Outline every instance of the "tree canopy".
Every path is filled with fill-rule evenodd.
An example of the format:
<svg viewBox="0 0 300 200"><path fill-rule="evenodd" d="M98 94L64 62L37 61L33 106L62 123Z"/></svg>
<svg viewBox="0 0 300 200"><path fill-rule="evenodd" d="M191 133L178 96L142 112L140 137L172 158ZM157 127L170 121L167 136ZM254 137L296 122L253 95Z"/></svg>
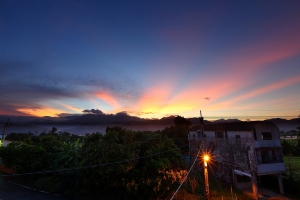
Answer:
<svg viewBox="0 0 300 200"><path fill-rule="evenodd" d="M14 167L18 174L31 172L54 171L50 173L38 174L34 175L18 176L20 181L28 184L32 187L50 192L59 194L70 197L74 197L83 199L96 198L100 197L109 199L114 198L142 199L146 196L152 199L165 198L175 190L186 173L186 167L181 157L181 153L172 140L165 135L158 132L148 132L127 130L120 127L107 128L107 134L96 133L82 137L78 137L76 141L67 139L71 135L63 137L52 132L48 134L41 134L40 136L26 135L17 135L13 136L18 140L13 142L6 147L0 147L0 156L3 164L7 167Z"/></svg>

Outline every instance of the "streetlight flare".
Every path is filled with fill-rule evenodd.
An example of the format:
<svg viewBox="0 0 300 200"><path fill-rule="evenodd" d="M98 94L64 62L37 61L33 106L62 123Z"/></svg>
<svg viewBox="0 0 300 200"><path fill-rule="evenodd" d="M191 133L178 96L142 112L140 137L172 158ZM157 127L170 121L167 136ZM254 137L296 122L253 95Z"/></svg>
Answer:
<svg viewBox="0 0 300 200"><path fill-rule="evenodd" d="M207 167L207 162L209 161L210 157L208 154L206 154L203 156L204 166Z"/></svg>
<svg viewBox="0 0 300 200"><path fill-rule="evenodd" d="M209 161L210 158L209 155L204 155L203 158L205 162Z"/></svg>

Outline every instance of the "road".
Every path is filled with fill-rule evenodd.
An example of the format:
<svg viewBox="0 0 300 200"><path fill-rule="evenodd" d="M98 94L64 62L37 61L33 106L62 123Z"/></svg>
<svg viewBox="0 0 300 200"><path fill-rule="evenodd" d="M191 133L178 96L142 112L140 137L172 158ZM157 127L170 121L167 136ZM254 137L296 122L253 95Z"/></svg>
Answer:
<svg viewBox="0 0 300 200"><path fill-rule="evenodd" d="M38 191L25 188L8 182L1 179L0 180L0 200L17 200L15 199L22 200L63 200L64 198L57 196L44 193Z"/></svg>

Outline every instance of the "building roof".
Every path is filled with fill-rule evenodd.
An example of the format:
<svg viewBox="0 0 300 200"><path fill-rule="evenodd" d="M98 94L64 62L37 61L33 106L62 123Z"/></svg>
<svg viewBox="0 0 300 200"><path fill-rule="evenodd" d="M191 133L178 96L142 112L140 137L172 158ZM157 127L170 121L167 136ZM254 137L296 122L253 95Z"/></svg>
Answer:
<svg viewBox="0 0 300 200"><path fill-rule="evenodd" d="M252 131L254 128L256 124L272 124L273 126L277 126L271 122L267 121L253 121L251 122L242 122L224 123L208 124L204 124L203 128L205 132L206 131ZM199 124L200 125L195 125L190 128L190 131L194 131L201 130L201 125Z"/></svg>

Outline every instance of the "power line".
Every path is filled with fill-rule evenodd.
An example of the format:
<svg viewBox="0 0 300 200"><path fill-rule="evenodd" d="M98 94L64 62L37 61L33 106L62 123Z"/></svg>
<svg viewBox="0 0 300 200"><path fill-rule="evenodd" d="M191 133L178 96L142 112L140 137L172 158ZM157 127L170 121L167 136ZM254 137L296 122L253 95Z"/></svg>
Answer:
<svg viewBox="0 0 300 200"><path fill-rule="evenodd" d="M224 197L225 195L219 183L216 178L215 174L214 174L212 169L211 166L209 166L213 175L213 176L215 179Z"/></svg>
<svg viewBox="0 0 300 200"><path fill-rule="evenodd" d="M182 181L178 188L177 189L174 193L170 200L172 200L175 196L183 184L187 178L189 174L194 166L200 153L200 149L201 151L200 147L199 150L195 159L191 167L185 177Z"/></svg>
<svg viewBox="0 0 300 200"><path fill-rule="evenodd" d="M153 154L146 156L144 156L136 158L125 160L113 162L102 164L93 165L81 167L76 167L64 169L58 170L50 170L37 172L33 172L20 174L4 175L0 175L0 177L15 176L29 175L38 174L42 174L56 172L68 171L75 170L86 169L90 168L99 167L110 165L123 163L146 158L154 156L168 152L170 152L184 147L189 145L182 145L184 146L177 147L170 150L165 151Z"/></svg>

